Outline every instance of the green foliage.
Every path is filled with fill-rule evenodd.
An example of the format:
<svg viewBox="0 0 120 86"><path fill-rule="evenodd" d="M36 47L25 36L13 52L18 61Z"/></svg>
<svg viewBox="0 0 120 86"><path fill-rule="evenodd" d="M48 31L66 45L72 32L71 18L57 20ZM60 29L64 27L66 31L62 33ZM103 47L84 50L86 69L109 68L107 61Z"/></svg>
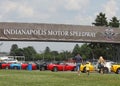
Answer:
<svg viewBox="0 0 120 86"><path fill-rule="evenodd" d="M80 48L80 53L83 58L84 59L88 59L92 58L91 55L91 49L86 42L85 44L83 44Z"/></svg>
<svg viewBox="0 0 120 86"><path fill-rule="evenodd" d="M37 61L38 60L43 60L43 54L37 54L39 53L35 54L35 59L33 59Z"/></svg>
<svg viewBox="0 0 120 86"><path fill-rule="evenodd" d="M82 45L81 44L81 48L77 43L75 46L73 50L72 55L75 56L79 53L82 57L84 59L92 59L93 58L91 54L92 53L92 49L89 47L87 43L86 43Z"/></svg>
<svg viewBox="0 0 120 86"><path fill-rule="evenodd" d="M54 61L58 60L58 55L60 54L56 51L52 51L50 52L52 57L52 58Z"/></svg>
<svg viewBox="0 0 120 86"><path fill-rule="evenodd" d="M12 56L16 56L15 51L18 49L18 45L17 44L13 44L11 47L10 52L11 57Z"/></svg>
<svg viewBox="0 0 120 86"><path fill-rule="evenodd" d="M90 43L88 46L91 48L92 52L93 55L96 60L97 58L98 60L99 56L103 56L104 58L109 60L113 60L112 56L113 57L114 50L113 52L113 45L112 44L102 43Z"/></svg>
<svg viewBox="0 0 120 86"><path fill-rule="evenodd" d="M101 12L101 14L100 12L98 16L97 14L97 16L94 23L92 23L93 25L98 26L108 26L108 24L107 19L105 14Z"/></svg>
<svg viewBox="0 0 120 86"><path fill-rule="evenodd" d="M44 52L46 54L51 52L50 48L48 47L47 46Z"/></svg>
<svg viewBox="0 0 120 86"><path fill-rule="evenodd" d="M23 48L24 52L24 56L26 57L26 60L34 60L36 55L37 54L35 50L32 46L27 46L29 47Z"/></svg>
<svg viewBox="0 0 120 86"><path fill-rule="evenodd" d="M23 49L19 48L14 51L16 57L17 56L24 56L24 52Z"/></svg>
<svg viewBox="0 0 120 86"><path fill-rule="evenodd" d="M119 19L118 21L117 17L112 17L112 18L109 23L109 26L118 28L120 26Z"/></svg>
<svg viewBox="0 0 120 86"><path fill-rule="evenodd" d="M73 56L76 56L79 52L80 54L80 48L78 44L76 44L72 52Z"/></svg>

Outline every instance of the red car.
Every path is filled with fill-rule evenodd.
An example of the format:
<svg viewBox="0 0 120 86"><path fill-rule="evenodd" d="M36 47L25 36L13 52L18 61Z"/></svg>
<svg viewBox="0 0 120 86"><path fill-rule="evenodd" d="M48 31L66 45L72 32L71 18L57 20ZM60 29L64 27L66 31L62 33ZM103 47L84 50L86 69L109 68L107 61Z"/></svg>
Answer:
<svg viewBox="0 0 120 86"><path fill-rule="evenodd" d="M37 65L33 63L32 66L32 70L37 70Z"/></svg>
<svg viewBox="0 0 120 86"><path fill-rule="evenodd" d="M23 70L27 70L28 69L28 65L30 65L26 63L22 63L21 66L21 67ZM36 70L37 68L36 64L31 64L32 68L32 70Z"/></svg>
<svg viewBox="0 0 120 86"><path fill-rule="evenodd" d="M50 64L48 64L47 69L55 72L60 71L75 71L76 70L76 66L62 63L55 63L57 64L52 63Z"/></svg>
<svg viewBox="0 0 120 86"><path fill-rule="evenodd" d="M10 69L10 64L8 63L3 63L5 62L1 63L0 64L0 68L3 69Z"/></svg>
<svg viewBox="0 0 120 86"><path fill-rule="evenodd" d="M22 63L21 65L21 69L26 70L27 70L28 64L26 63Z"/></svg>

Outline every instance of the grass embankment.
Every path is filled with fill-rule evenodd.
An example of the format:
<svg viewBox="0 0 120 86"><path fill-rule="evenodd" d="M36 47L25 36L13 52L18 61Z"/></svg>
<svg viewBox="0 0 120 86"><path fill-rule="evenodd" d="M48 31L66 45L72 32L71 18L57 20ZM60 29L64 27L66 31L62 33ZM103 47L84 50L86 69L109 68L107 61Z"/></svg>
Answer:
<svg viewBox="0 0 120 86"><path fill-rule="evenodd" d="M75 73L77 72L59 72L43 71L32 71L16 70L0 70L0 86L120 86L120 75L116 74L106 74L102 75L97 73L91 73L88 77L87 74L83 73L82 72L80 76L79 76Z"/></svg>

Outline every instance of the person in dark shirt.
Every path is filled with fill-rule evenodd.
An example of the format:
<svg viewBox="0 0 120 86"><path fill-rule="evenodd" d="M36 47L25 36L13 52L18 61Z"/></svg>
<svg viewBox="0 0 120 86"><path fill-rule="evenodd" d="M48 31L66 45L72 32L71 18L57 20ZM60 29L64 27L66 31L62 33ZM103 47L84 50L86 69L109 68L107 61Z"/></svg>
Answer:
<svg viewBox="0 0 120 86"><path fill-rule="evenodd" d="M74 58L74 59L76 63L76 67L78 75L80 75L80 66L83 61L82 56L81 58L80 54L77 54Z"/></svg>

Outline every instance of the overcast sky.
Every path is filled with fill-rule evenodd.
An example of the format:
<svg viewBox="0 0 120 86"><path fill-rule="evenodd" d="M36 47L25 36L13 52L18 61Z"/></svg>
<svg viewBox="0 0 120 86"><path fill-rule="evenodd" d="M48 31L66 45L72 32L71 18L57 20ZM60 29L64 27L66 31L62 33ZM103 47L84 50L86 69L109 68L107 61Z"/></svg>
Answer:
<svg viewBox="0 0 120 86"><path fill-rule="evenodd" d="M108 20L108 21L114 16L116 16L119 20L120 18L120 0L0 0L0 22L16 22L35 23L45 23L66 24L85 25L91 25L91 23L95 21L96 15L97 15L101 12L105 13ZM72 50L75 44L79 44L77 43L59 43L51 42L47 43L41 42L1 42L4 44L0 46L0 51L6 51L8 52L12 44L18 44L18 47L33 46L38 51L43 51L47 45L49 47L53 50L61 51L64 50Z"/></svg>

